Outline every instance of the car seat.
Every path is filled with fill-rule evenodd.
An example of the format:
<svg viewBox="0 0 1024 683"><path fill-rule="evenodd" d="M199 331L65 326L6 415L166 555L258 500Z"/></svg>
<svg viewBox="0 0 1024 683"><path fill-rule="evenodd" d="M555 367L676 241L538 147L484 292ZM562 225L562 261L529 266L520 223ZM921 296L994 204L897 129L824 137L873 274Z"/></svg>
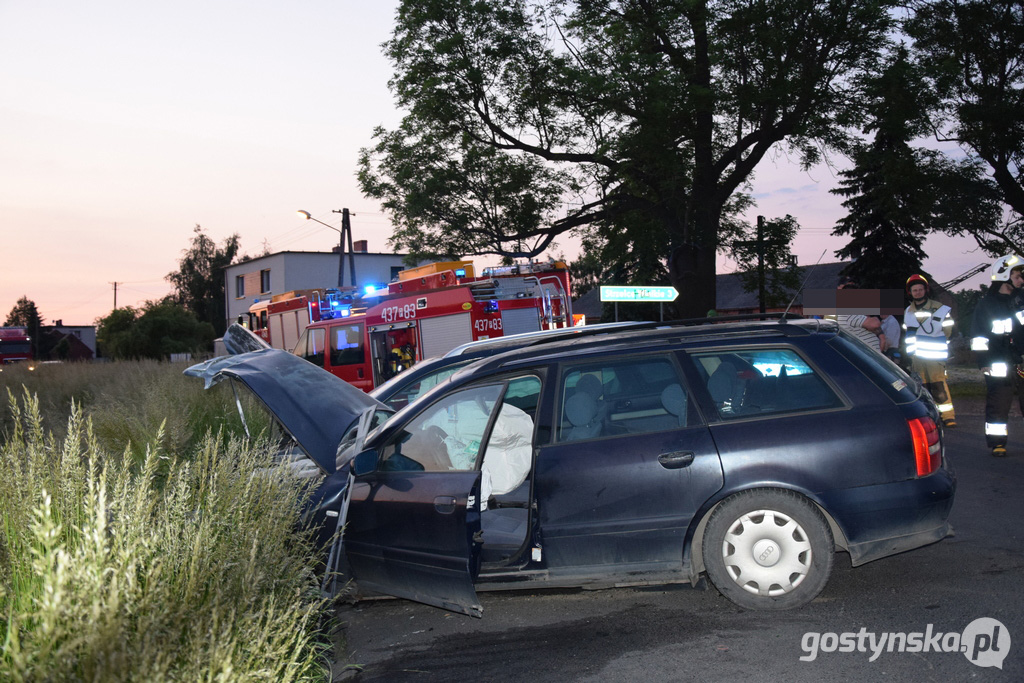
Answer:
<svg viewBox="0 0 1024 683"><path fill-rule="evenodd" d="M598 415L598 405L596 399L590 394L585 391L577 391L566 400L564 409L565 415L571 426L563 429L563 436L565 440L578 440L597 436L601 433L602 422Z"/></svg>
<svg viewBox="0 0 1024 683"><path fill-rule="evenodd" d="M668 413L676 417L679 426L685 426L687 422L687 411L688 401L686 393L680 385L674 383L665 387L662 391L660 397L663 406Z"/></svg>
<svg viewBox="0 0 1024 683"><path fill-rule="evenodd" d="M720 413L726 413L735 414L739 412L742 402L745 387L743 381L739 378L737 370L733 363L724 360L715 370L708 379L707 388Z"/></svg>

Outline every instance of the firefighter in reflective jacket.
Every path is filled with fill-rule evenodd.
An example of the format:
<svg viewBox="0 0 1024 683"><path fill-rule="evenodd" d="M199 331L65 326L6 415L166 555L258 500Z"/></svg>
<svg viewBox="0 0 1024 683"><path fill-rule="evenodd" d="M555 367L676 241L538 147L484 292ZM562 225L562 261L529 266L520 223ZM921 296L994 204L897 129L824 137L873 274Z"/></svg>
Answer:
<svg viewBox="0 0 1024 683"><path fill-rule="evenodd" d="M990 269L990 286L975 308L971 345L986 382L985 432L987 445L991 448L993 456L1005 456L1008 436L1008 414L1015 390L1024 413L1024 383L1018 367L1024 342L1024 313L1019 308L1014 292L1024 284L1021 272L1024 268L1024 260L1012 254L999 258Z"/></svg>
<svg viewBox="0 0 1024 683"><path fill-rule="evenodd" d="M407 341L400 346L395 346L390 353L390 365L391 377L411 367L415 361L413 345Z"/></svg>
<svg viewBox="0 0 1024 683"><path fill-rule="evenodd" d="M948 358L948 339L952 333L953 321L950 307L928 297L930 293L929 283L923 276L915 274L906 281L906 291L912 302L905 310L903 327L905 331L906 351L912 360L913 370L917 373L937 404L942 422L949 427L956 426L954 410L946 379L946 362Z"/></svg>

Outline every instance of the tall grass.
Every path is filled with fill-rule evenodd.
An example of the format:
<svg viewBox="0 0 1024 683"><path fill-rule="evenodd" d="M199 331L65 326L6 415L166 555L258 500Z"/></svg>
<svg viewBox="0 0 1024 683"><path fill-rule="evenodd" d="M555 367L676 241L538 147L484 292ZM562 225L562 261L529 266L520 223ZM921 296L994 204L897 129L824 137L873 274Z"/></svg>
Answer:
<svg viewBox="0 0 1024 683"><path fill-rule="evenodd" d="M175 436L169 421L152 424L162 399L164 412L200 410L193 397L179 395L175 377L167 376L167 387L152 381L152 368L117 368L118 379L106 384L95 379L85 382L91 407L102 415L103 428L114 433L102 436L94 419L69 399L75 393L72 380L60 400L69 400L68 415L59 434L44 428L44 404L27 389L9 396L0 459L0 566L0 680L164 681L313 680L329 678L325 639L319 629L325 611L311 567L318 551L295 525L302 502L301 483L274 466L266 443L253 444L222 431L195 438L196 426L178 417ZM117 411L131 425L118 431L112 423ZM129 393L116 397L111 384ZM206 427L222 419L214 415Z"/></svg>
<svg viewBox="0 0 1024 683"><path fill-rule="evenodd" d="M146 446L160 433L162 447L168 454L185 455L197 446L208 432L221 433L224 439L244 433L230 390L223 389L204 391L202 381L182 375L187 364L143 360L106 363L70 363L38 366L31 372L25 364L5 366L0 373L0 397L12 393L20 395L25 391L39 398L39 414L45 427L62 438L73 401L91 416L96 439L105 450L121 452L126 449L137 462L144 457ZM0 410L0 434L7 434L13 427L13 412ZM253 431L267 427L269 421L262 419Z"/></svg>

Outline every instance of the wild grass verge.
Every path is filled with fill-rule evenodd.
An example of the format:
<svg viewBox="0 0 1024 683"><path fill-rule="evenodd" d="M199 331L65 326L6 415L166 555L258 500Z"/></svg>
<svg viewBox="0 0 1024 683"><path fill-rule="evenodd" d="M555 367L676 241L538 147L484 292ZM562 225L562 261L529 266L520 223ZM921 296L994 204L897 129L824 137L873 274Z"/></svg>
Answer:
<svg viewBox="0 0 1024 683"><path fill-rule="evenodd" d="M295 524L302 501L300 483L272 464L268 447L209 433L186 453L168 454L166 425L159 426L147 441L133 445L143 454L138 458L105 449L92 420L75 405L60 436L44 430L39 399L26 393L20 401L11 396L0 460L0 593L0 680L235 681L323 680L329 678L325 639L319 627L325 611L311 568L316 551Z"/></svg>
<svg viewBox="0 0 1024 683"><path fill-rule="evenodd" d="M166 454L188 457L208 433L220 434L224 443L233 435L243 435L244 431L230 390L203 391L203 382L181 374L188 364L146 360L103 363L69 363L38 366L33 372L24 364L4 366L0 375L0 397L29 395L38 397L38 411L44 427L62 439L73 401L92 419L94 433L100 446L108 452L128 452L134 460L141 461L148 445L160 434L160 446ZM14 426L12 412L0 408L0 435L9 433ZM268 424L264 422L255 425L254 434Z"/></svg>

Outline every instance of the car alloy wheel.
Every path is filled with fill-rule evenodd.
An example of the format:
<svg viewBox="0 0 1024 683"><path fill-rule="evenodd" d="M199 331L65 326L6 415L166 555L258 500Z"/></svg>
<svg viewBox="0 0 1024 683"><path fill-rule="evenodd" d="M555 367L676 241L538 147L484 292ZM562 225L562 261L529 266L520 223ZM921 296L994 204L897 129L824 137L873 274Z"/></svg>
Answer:
<svg viewBox="0 0 1024 683"><path fill-rule="evenodd" d="M725 500L712 513L703 540L704 560L709 577L720 593L742 607L750 609L788 609L805 604L818 595L827 581L833 562L833 540L828 524L814 505L795 492L777 489L743 491Z"/></svg>

